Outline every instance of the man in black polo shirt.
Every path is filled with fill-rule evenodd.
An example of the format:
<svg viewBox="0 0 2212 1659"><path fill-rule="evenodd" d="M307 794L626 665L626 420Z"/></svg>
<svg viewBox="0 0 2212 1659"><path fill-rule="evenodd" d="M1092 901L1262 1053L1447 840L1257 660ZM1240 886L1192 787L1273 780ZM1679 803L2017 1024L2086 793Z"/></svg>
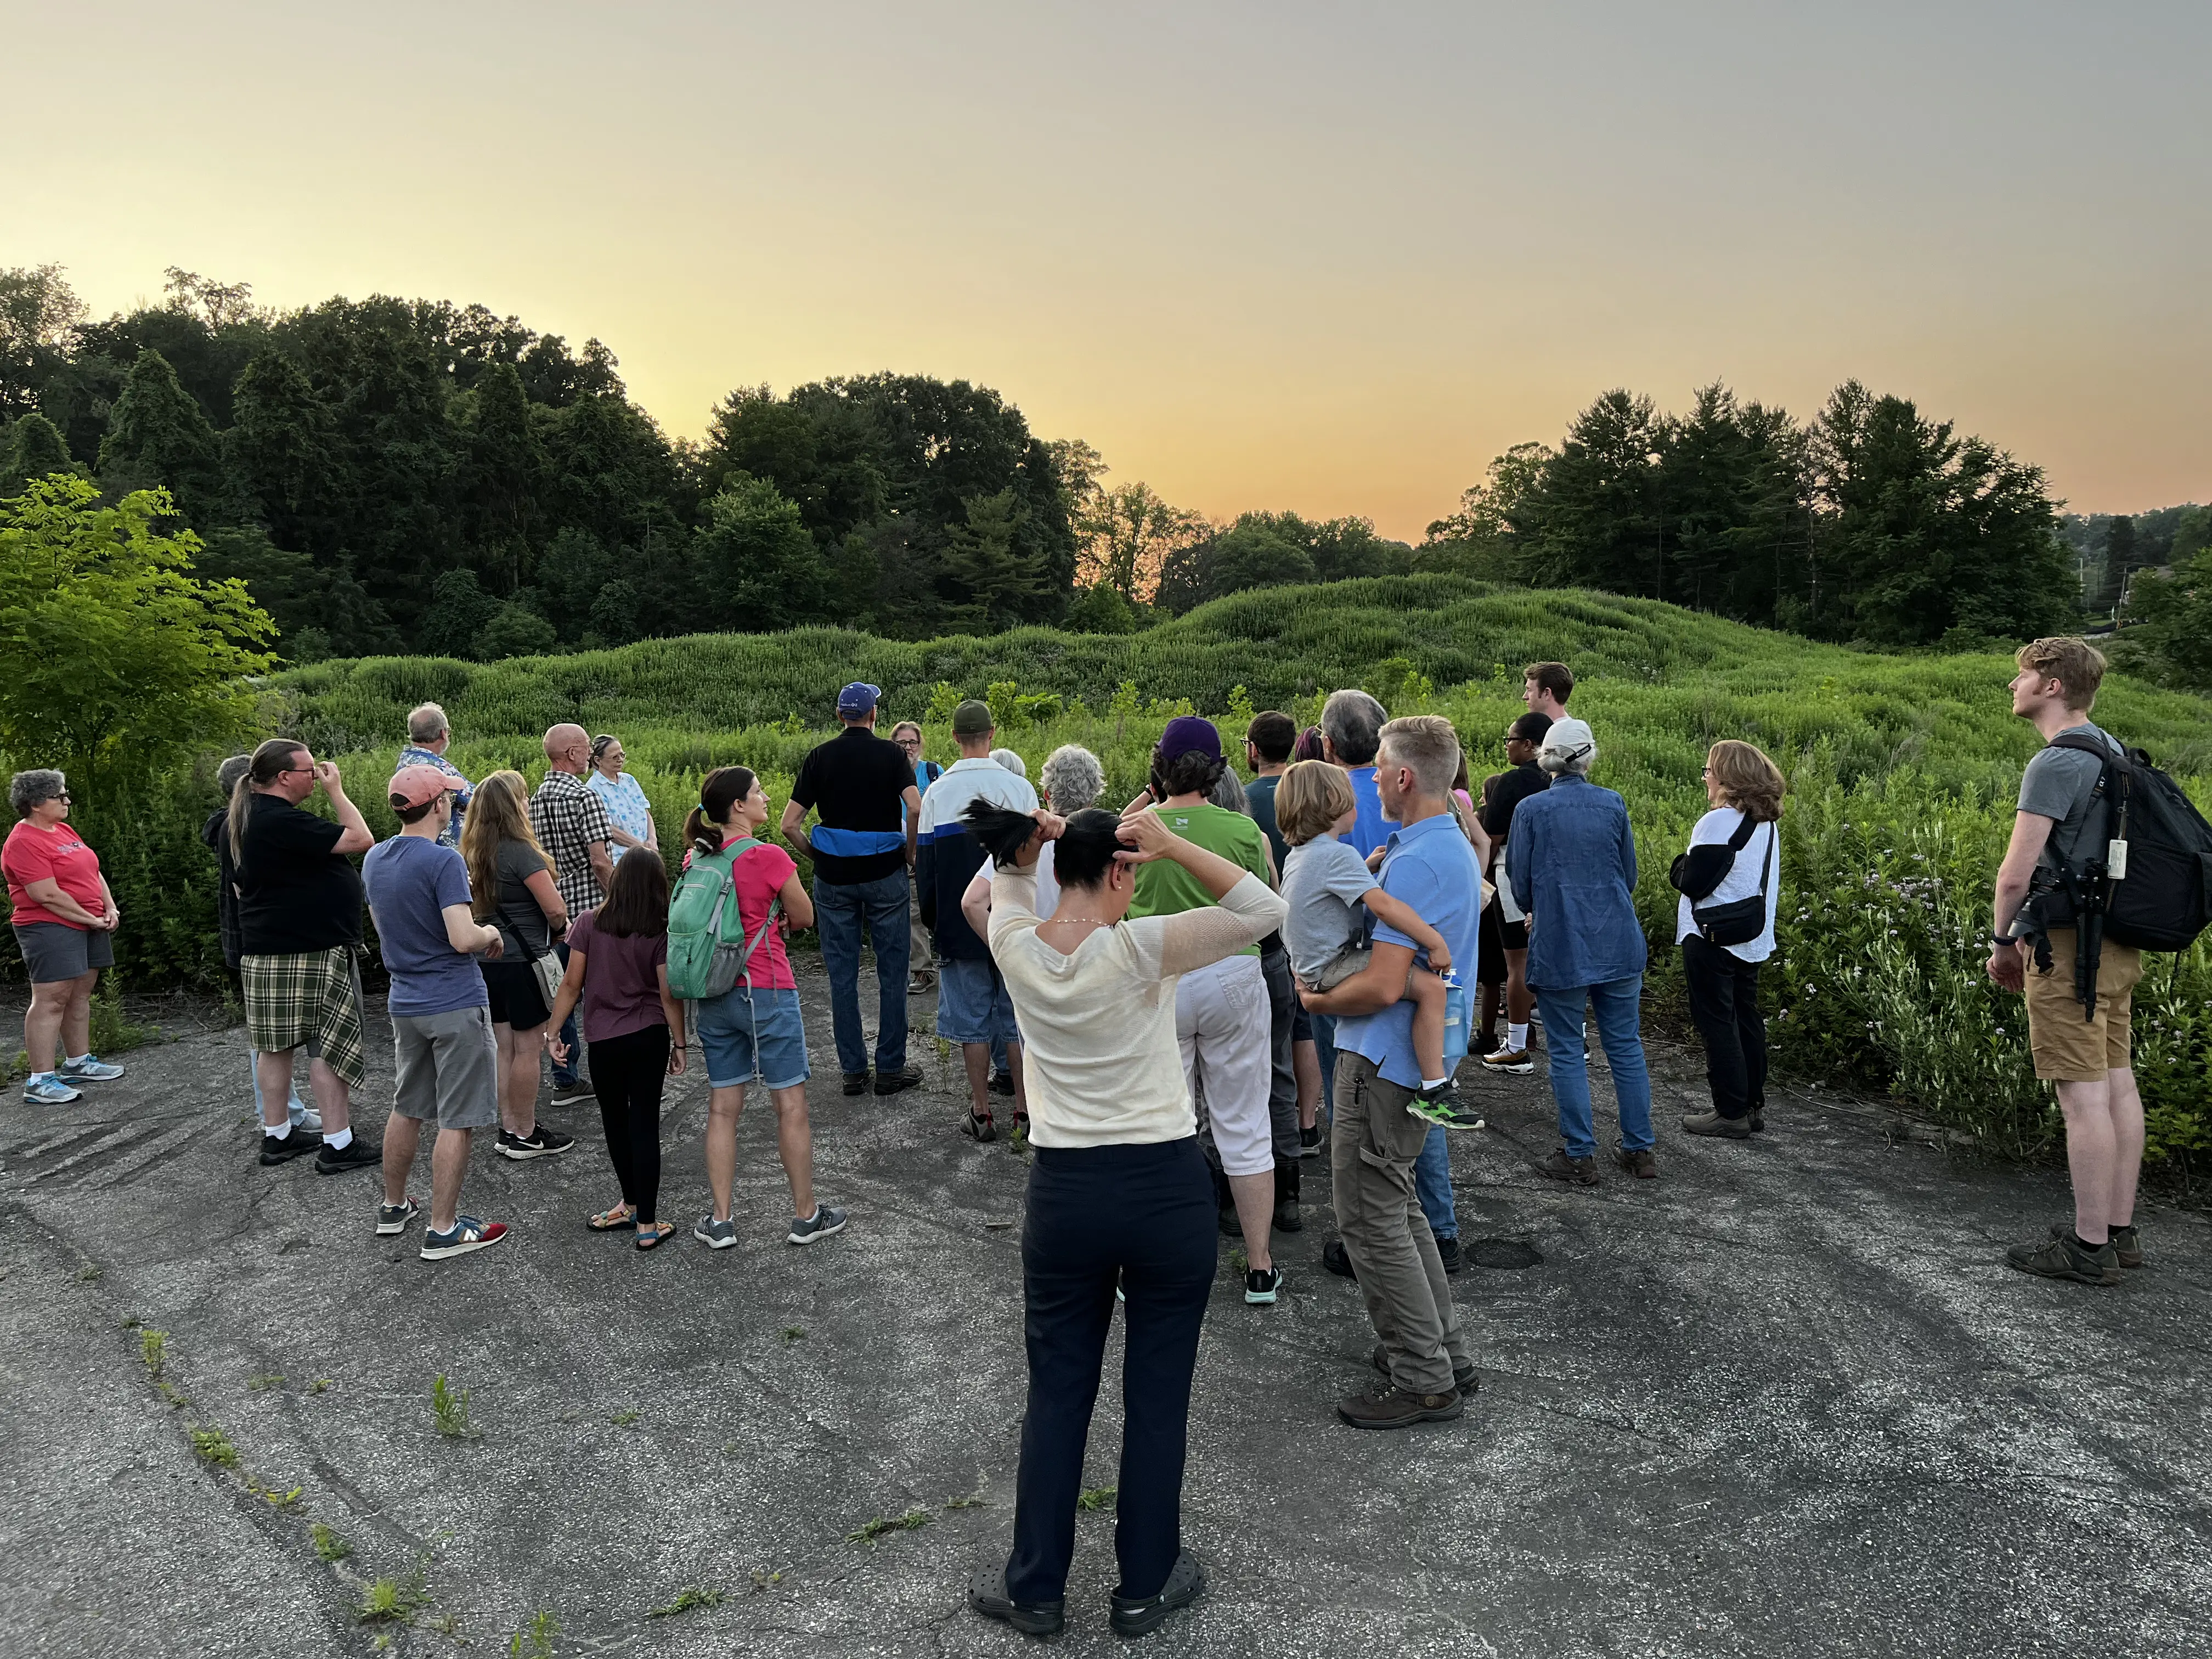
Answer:
<svg viewBox="0 0 2212 1659"><path fill-rule="evenodd" d="M907 1060L907 994L910 957L908 875L915 860L921 797L905 751L873 733L880 688L855 682L841 690L836 708L843 732L811 750L803 763L781 817L782 836L814 862L813 897L823 957L831 981L833 1024L845 1095L860 1095L869 1085L868 1057L859 1000L860 956L864 933L876 954L879 1015L874 1087L877 1095L890 1095L921 1082L921 1073ZM805 822L811 808L819 819L810 834Z"/></svg>

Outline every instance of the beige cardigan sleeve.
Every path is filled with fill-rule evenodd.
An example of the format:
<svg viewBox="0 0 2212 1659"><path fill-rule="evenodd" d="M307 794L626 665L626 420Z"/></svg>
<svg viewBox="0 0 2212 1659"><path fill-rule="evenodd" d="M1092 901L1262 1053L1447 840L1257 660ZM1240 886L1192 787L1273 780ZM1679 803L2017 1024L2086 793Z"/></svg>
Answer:
<svg viewBox="0 0 2212 1659"><path fill-rule="evenodd" d="M1235 955L1281 928L1288 907L1260 878L1247 873L1217 905L1164 917L1146 918L1127 925L1148 966L1154 960L1161 976L1182 975Z"/></svg>

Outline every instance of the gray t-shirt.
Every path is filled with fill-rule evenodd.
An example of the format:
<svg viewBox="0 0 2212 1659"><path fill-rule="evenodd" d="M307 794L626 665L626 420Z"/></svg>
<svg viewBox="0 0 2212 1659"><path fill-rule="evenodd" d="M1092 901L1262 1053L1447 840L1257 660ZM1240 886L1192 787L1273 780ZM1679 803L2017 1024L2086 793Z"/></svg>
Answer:
<svg viewBox="0 0 2212 1659"><path fill-rule="evenodd" d="M489 920L500 928L504 944L501 960L508 963L524 963L545 954L550 945L550 928L539 902L526 884L530 876L550 867L546 860L526 842L507 839L499 843L495 855L499 878L498 913Z"/></svg>
<svg viewBox="0 0 2212 1659"><path fill-rule="evenodd" d="M2103 763L2094 755L2075 750L2045 748L2032 757L2024 771L2018 798L2018 809L2054 819L2053 827L2038 863L2053 871L2100 851L2100 841L2092 840L2084 847L2085 836L2103 837L2108 816L2106 805L2094 802L2094 794L2103 772ZM2123 752L2121 744L2094 725L2086 721L2064 730L2100 738L2117 756Z"/></svg>
<svg viewBox="0 0 2212 1659"><path fill-rule="evenodd" d="M1283 932L1293 972L1308 980L1319 974L1346 945L1365 938L1370 921L1360 898L1381 884L1355 848L1329 833L1291 848L1283 872L1283 896L1289 908Z"/></svg>

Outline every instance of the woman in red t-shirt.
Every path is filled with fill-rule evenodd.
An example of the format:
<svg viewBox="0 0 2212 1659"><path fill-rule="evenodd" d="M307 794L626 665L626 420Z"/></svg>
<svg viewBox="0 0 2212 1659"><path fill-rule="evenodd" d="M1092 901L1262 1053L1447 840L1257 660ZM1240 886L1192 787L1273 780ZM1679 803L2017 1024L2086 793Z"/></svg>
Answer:
<svg viewBox="0 0 2212 1659"><path fill-rule="evenodd" d="M732 868L733 887L744 939L761 938L742 979L726 994L696 1003L696 1030L711 1089L705 1156L714 1208L695 1225L695 1237L712 1249L727 1249L738 1242L732 1211L737 1123L748 1084L757 1080L768 1088L778 1120L778 1148L794 1203L787 1242L804 1245L842 1230L847 1218L843 1210L817 1203L813 1194L811 1127L804 1085L810 1074L799 1000L782 933L787 926L811 927L814 908L791 855L780 846L763 842L738 854ZM757 836L771 815L768 794L753 772L744 767L723 767L708 774L685 826L687 861L719 855L729 844ZM781 917L763 933L772 903L779 902Z"/></svg>
<svg viewBox="0 0 2212 1659"><path fill-rule="evenodd" d="M68 823L71 800L63 773L42 769L20 772L11 778L10 797L20 819L0 849L12 910L13 927L33 992L25 1019L25 1045L32 1073L24 1090L27 1103L59 1105L79 1098L76 1082L112 1080L124 1075L124 1067L100 1060L89 1051L89 1002L100 969L113 965L112 937L120 914L100 871L98 857Z"/></svg>

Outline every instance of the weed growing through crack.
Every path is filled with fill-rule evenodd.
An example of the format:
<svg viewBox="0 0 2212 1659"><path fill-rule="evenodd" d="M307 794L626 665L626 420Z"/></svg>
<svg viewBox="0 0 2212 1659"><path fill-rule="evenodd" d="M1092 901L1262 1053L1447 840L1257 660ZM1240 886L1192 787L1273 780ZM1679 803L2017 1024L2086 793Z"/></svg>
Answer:
<svg viewBox="0 0 2212 1659"><path fill-rule="evenodd" d="M331 1386L331 1379L322 1378L312 1382L307 1390L309 1395L321 1395Z"/></svg>
<svg viewBox="0 0 2212 1659"><path fill-rule="evenodd" d="M303 1493L303 1487L295 1486L287 1492L280 1493L272 1490L264 1489L261 1494L269 1504L276 1508L288 1510L296 1506Z"/></svg>
<svg viewBox="0 0 2212 1659"><path fill-rule="evenodd" d="M139 1328L143 1322L135 1316L125 1316L119 1322L121 1328L126 1330Z"/></svg>
<svg viewBox="0 0 2212 1659"><path fill-rule="evenodd" d="M142 1357L152 1379L158 1382L163 1378L166 1355L167 1334L160 1329L146 1328L141 1331L141 1343Z"/></svg>
<svg viewBox="0 0 2212 1659"><path fill-rule="evenodd" d="M279 1387L287 1380L283 1374L262 1374L248 1379L247 1386L251 1391L262 1392Z"/></svg>
<svg viewBox="0 0 2212 1659"><path fill-rule="evenodd" d="M672 1617L701 1607L714 1607L721 1605L724 1594L720 1589L709 1586L705 1588L685 1588L668 1605L647 1610L645 1616L649 1619Z"/></svg>
<svg viewBox="0 0 2212 1659"><path fill-rule="evenodd" d="M351 1547L345 1539L323 1522L314 1522L310 1528L311 1543L319 1559L326 1563L335 1563L351 1555Z"/></svg>
<svg viewBox="0 0 2212 1659"><path fill-rule="evenodd" d="M753 1593L763 1593L780 1584L785 1576L782 1571L754 1570L750 1575Z"/></svg>
<svg viewBox="0 0 2212 1659"><path fill-rule="evenodd" d="M807 1334L804 1327L791 1326L781 1328L780 1338L784 1346L788 1346L804 1339Z"/></svg>
<svg viewBox="0 0 2212 1659"><path fill-rule="evenodd" d="M1241 1245L1231 1249L1230 1255L1230 1263L1235 1273L1240 1277L1249 1271L1249 1261L1246 1251Z"/></svg>
<svg viewBox="0 0 2212 1659"><path fill-rule="evenodd" d="M915 1530L928 1524L933 1518L927 1510L915 1506L900 1516L879 1517L871 1520L846 1535L847 1541L855 1543L873 1543L887 1534L902 1530Z"/></svg>
<svg viewBox="0 0 2212 1659"><path fill-rule="evenodd" d="M356 1611L357 1621L362 1624L412 1624L416 1614L428 1604L429 1597L424 1585L424 1571L419 1564L407 1579L379 1578L367 1586Z"/></svg>
<svg viewBox="0 0 2212 1659"><path fill-rule="evenodd" d="M440 1374L433 1380L432 1401L434 1423L439 1435L452 1439L465 1439L476 1437L477 1431L471 1425L470 1415L471 1391L465 1389L457 1391L449 1388L445 1375Z"/></svg>
<svg viewBox="0 0 2212 1659"><path fill-rule="evenodd" d="M984 1506L986 1501L979 1493L950 1499L941 1506L947 1511Z"/></svg>
<svg viewBox="0 0 2212 1659"><path fill-rule="evenodd" d="M525 1629L511 1633L507 1645L510 1659L553 1659L552 1639L560 1627L549 1610L540 1610Z"/></svg>
<svg viewBox="0 0 2212 1659"><path fill-rule="evenodd" d="M611 1414L609 1419L614 1425L625 1427L632 1425L638 1422L641 1416L641 1412L635 1407Z"/></svg>
<svg viewBox="0 0 2212 1659"><path fill-rule="evenodd" d="M1098 1512L1112 1508L1116 1502L1117 1487L1109 1486L1084 1490L1077 1500L1079 1510L1089 1512Z"/></svg>
<svg viewBox="0 0 2212 1659"><path fill-rule="evenodd" d="M234 1470L240 1463L240 1453L225 1432L218 1427L192 1429L190 1432L194 1454L210 1467Z"/></svg>
<svg viewBox="0 0 2212 1659"><path fill-rule="evenodd" d="M80 1269L76 1276L78 1281L87 1283L98 1282L104 1275L104 1267L95 1263Z"/></svg>

